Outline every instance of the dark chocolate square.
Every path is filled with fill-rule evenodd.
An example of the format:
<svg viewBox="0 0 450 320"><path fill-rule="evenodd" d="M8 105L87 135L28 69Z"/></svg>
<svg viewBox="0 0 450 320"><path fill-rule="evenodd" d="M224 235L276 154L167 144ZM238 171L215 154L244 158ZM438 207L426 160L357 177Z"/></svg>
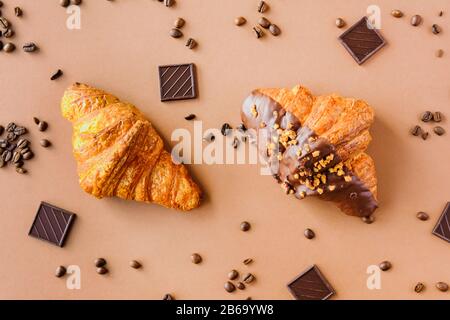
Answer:
<svg viewBox="0 0 450 320"><path fill-rule="evenodd" d="M193 99L197 97L195 66L194 64L180 64L178 65L168 65L159 67L160 89L161 101L171 101L178 100Z"/></svg>
<svg viewBox="0 0 450 320"><path fill-rule="evenodd" d="M75 214L47 203L42 202L39 207L38 211L29 232L30 236L49 242L60 247L63 247L68 234L76 216Z"/></svg>
<svg viewBox="0 0 450 320"><path fill-rule="evenodd" d="M371 25L367 17L363 17L363 18L341 35L339 39L344 46L360 66L361 65L387 44L380 32Z"/></svg>
<svg viewBox="0 0 450 320"><path fill-rule="evenodd" d="M450 243L450 201L446 206L435 227L433 231L433 234L446 241Z"/></svg>
<svg viewBox="0 0 450 320"><path fill-rule="evenodd" d="M289 290L296 300L326 300L336 293L330 284L325 278L320 271L318 267L314 265L306 270L290 283L288 285Z"/></svg>

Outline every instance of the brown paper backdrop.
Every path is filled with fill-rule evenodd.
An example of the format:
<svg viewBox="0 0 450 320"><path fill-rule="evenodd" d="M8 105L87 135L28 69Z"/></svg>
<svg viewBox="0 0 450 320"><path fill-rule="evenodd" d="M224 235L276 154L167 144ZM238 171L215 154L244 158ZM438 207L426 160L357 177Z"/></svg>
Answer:
<svg viewBox="0 0 450 320"><path fill-rule="evenodd" d="M31 173L21 177L10 168L0 170L0 298L67 299L90 298L159 299L168 292L181 299L291 299L285 285L311 264L317 264L338 292L336 299L436 298L449 299L449 293L440 293L433 286L438 281L450 281L450 244L430 234L445 204L449 199L449 135L440 138L434 135L426 142L408 135L409 128L418 122L418 114L426 109L441 110L449 115L450 7L447 0L377 0L382 12L382 33L390 44L363 66L359 67L336 39L343 31L334 26L335 17L342 17L350 24L356 22L374 0L287 0L267 1L272 6L266 16L282 28L283 34L277 38L269 36L257 41L250 29L258 17L256 0L179 0L177 6L169 9L155 0L83 1L81 30L70 31L65 26L67 15L56 0L29 1L7 0L2 11L14 24L17 35L13 40L18 45L33 39L41 49L37 54L26 54L19 50L12 54L0 53L0 118L2 125L12 120L29 127L37 157L26 166ZM207 200L199 209L187 215L159 207L110 199L99 201L83 193L78 186L75 163L71 155L71 125L60 116L59 102L65 88L76 80L101 87L138 106L154 123L168 143L174 128L193 128L183 117L194 112L206 128L220 127L225 120L235 125L239 124L239 108L246 95L255 87L306 85L316 94L336 92L365 99L375 108L377 117L372 130L374 139L369 151L377 163L381 206L374 225L365 225L358 219L344 216L331 204L311 199L301 202L285 196L271 178L260 176L255 166L190 166L191 171L207 194ZM65 248L61 249L26 236L41 199L77 213L78 217ZM200 94L197 100L160 104L157 65L190 62L197 64ZM245 291L230 295L222 289L230 268L253 272L258 280ZM59 264L80 266L82 271L82 290L67 290L64 281L52 275ZM386 259L393 263L393 270L382 274L382 290L367 290L365 269ZM167 36L173 21L179 15L187 20L182 41ZM99 256L108 259L109 276L96 275L93 260ZM46 133L38 132L31 121L34 115L46 120L51 125ZM424 24L416 29L409 25L410 16L417 13L424 17ZM198 40L199 48L192 52L183 46L189 35ZM427 284L427 290L419 296L411 290L418 280ZM37 145L41 137L48 137L55 145L46 151ZM430 222L420 222L414 216L419 209L431 214ZM204 263L193 266L189 257L194 251L203 255ZM65 76L54 83L48 78L58 67L64 70ZM316 230L317 238L310 242L302 236L306 227ZM239 28L233 25L234 18L240 14L248 19L248 24ZM127 266L130 259L141 260L145 268L137 271ZM439 23L445 30L440 36L431 35L431 23ZM393 19L388 13L397 7L408 15L401 19ZM242 220L251 221L253 228L247 234L238 229ZM18 19L11 13L16 4L23 8L24 16ZM256 260L251 267L242 266L241 261L249 256ZM440 47L447 52L441 60L433 55ZM442 18L436 16L441 9L446 12ZM442 126L450 130L446 119Z"/></svg>

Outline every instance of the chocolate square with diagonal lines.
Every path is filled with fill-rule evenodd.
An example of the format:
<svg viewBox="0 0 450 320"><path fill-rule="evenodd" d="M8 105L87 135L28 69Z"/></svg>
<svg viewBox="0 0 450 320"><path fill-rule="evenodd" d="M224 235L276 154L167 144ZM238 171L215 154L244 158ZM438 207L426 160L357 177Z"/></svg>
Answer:
<svg viewBox="0 0 450 320"><path fill-rule="evenodd" d="M330 284L325 278L320 271L318 267L314 265L306 270L290 283L288 285L289 290L296 300L326 300L336 293Z"/></svg>
<svg viewBox="0 0 450 320"><path fill-rule="evenodd" d="M367 17L364 17L338 38L347 50L357 62L360 65L366 61L387 44L387 43L380 33L369 21Z"/></svg>
<svg viewBox="0 0 450 320"><path fill-rule="evenodd" d="M450 243L450 201L446 206L434 229L433 234L446 241Z"/></svg>
<svg viewBox="0 0 450 320"><path fill-rule="evenodd" d="M173 65L159 66L160 89L161 101L171 101L178 100L193 99L197 97L197 84L194 64L180 64L178 65Z"/></svg>
<svg viewBox="0 0 450 320"><path fill-rule="evenodd" d="M68 234L76 216L75 214L47 203L42 202L39 208L28 235L49 242L60 247L63 247Z"/></svg>

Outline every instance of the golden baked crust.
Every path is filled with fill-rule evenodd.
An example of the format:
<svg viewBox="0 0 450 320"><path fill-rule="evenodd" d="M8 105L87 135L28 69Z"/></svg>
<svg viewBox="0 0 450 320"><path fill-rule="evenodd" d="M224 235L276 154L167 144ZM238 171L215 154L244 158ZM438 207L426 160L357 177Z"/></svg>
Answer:
<svg viewBox="0 0 450 320"><path fill-rule="evenodd" d="M117 98L101 90L93 88L87 85L77 83L66 90L61 103L62 115L73 123L73 153L78 165L78 171L80 184L83 190L98 198L117 196L124 199L160 204L166 207L187 211L199 207L201 196L201 191L191 178L183 165L178 165L173 162L170 154L164 150L164 145L162 140L151 124L137 108L130 104L122 102Z"/></svg>

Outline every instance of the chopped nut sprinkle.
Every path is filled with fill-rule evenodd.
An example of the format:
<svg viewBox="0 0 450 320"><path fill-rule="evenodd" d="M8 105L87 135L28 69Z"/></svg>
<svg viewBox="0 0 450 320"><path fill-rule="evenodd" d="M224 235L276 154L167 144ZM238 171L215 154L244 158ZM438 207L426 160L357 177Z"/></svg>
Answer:
<svg viewBox="0 0 450 320"><path fill-rule="evenodd" d="M251 109L251 112L254 118L257 118L258 116L257 106L255 105L253 105Z"/></svg>
<svg viewBox="0 0 450 320"><path fill-rule="evenodd" d="M344 179L346 182L351 182L352 181L352 177L350 176L345 176Z"/></svg>
<svg viewBox="0 0 450 320"><path fill-rule="evenodd" d="M320 151L316 150L318 151L314 151L312 154L314 158L315 156L315 158L320 156Z"/></svg>

